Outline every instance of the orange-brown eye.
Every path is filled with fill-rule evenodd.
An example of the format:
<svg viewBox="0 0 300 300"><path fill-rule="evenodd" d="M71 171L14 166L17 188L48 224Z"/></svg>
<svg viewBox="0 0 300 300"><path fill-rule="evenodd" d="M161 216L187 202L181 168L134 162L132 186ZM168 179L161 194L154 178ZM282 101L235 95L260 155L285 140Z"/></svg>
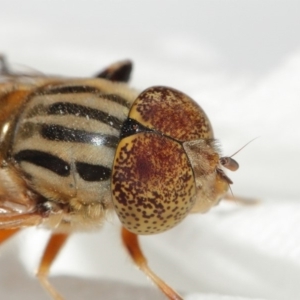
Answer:
<svg viewBox="0 0 300 300"><path fill-rule="evenodd" d="M188 141L200 139L209 139L213 138L213 130L208 118L202 109L193 99L181 92L171 88L163 87L151 87L141 93L134 103L128 116L147 127L158 131L165 135L173 138L179 141Z"/></svg>
<svg viewBox="0 0 300 300"><path fill-rule="evenodd" d="M165 87L152 87L141 93L134 102L128 114L128 118L123 124L120 141L116 151L112 172L111 187L113 205L124 227L135 234L151 234L161 232L173 227L188 215L197 201L197 207L210 207L215 200L210 197L215 195L214 191L216 176L216 169L219 163L219 156L214 142L211 124L204 111L196 102L186 95L174 89ZM196 200L196 194L201 196Z"/></svg>
<svg viewBox="0 0 300 300"><path fill-rule="evenodd" d="M124 226L132 232L139 234L151 234L164 231L176 225L189 213L195 203L196 186L192 164L183 146L183 142L201 139L213 139L213 133L209 120L199 105L186 95L176 90L165 87L152 87L141 93L132 105L128 118L124 123L121 133L121 140L117 148L112 173L112 197L115 210Z"/></svg>
<svg viewBox="0 0 300 300"><path fill-rule="evenodd" d="M183 149L179 143L173 140L153 132L147 132L145 133L139 133L122 139L118 146L114 163L112 179L112 185L113 203L116 211L122 223L128 230L137 234L150 234L162 232L174 226L182 220L190 211L194 203L195 188L193 174L186 155Z"/></svg>

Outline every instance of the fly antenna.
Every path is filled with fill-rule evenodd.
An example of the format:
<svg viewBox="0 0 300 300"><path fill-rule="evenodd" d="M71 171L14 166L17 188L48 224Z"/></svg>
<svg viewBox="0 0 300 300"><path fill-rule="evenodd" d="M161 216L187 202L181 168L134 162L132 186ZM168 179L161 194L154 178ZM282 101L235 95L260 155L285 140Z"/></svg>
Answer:
<svg viewBox="0 0 300 300"><path fill-rule="evenodd" d="M229 157L231 158L241 151L243 149L248 145L255 140L259 138L259 136L254 138L248 142L233 154Z"/></svg>
<svg viewBox="0 0 300 300"><path fill-rule="evenodd" d="M228 157L229 156L222 157L220 158L220 162L222 166L232 171L236 171L239 167L239 165L236 160L235 161L232 157L236 155L238 153L250 143L256 139L259 137L257 137L251 140L242 147L237 151L235 153Z"/></svg>

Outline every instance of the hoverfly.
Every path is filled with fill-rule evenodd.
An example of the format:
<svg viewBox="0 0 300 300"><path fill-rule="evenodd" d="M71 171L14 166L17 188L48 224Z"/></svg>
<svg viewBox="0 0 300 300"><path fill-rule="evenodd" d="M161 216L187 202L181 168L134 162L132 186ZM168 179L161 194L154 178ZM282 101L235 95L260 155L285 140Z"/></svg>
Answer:
<svg viewBox="0 0 300 300"><path fill-rule="evenodd" d="M86 79L34 76L10 72L2 57L0 71L0 244L22 228L30 226L42 226L51 230L52 234L43 254L37 273L40 283L55 300L64 299L48 281L49 269L72 231L100 228L108 211L115 211L122 224L122 240L135 264L148 276L169 299L183 299L149 268L138 242L138 235L156 234L170 229L179 223L190 213L205 212L218 203L228 190L231 180L225 175L224 167L235 171L239 166L231 157L221 157L210 122L202 108L193 100L182 92L169 87L155 86L138 93L127 85L132 67L131 61L123 61L112 65L93 78Z"/></svg>

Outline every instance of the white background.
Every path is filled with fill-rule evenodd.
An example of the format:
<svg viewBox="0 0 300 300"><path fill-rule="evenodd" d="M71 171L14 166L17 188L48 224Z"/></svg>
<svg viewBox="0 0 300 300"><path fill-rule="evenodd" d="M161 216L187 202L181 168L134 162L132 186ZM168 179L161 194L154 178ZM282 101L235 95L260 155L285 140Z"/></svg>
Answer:
<svg viewBox="0 0 300 300"><path fill-rule="evenodd" d="M234 157L240 164L240 169L229 177L234 181L233 194L261 199L261 204L251 207L243 207L233 203L224 203L207 214L191 216L176 228L166 233L140 239L153 269L175 288L183 292L187 299L300 299L300 204L299 164L300 142L300 6L298 1L247 1L243 0L169 1L100 1L53 0L5 1L0 2L0 49L16 67L25 66L44 73L72 76L90 76L112 62L126 58L135 62L131 85L140 90L153 85L168 85L187 93L201 105L209 116L224 153L229 156L252 139L260 136ZM133 268L120 243L117 221L109 221L102 232L74 235L53 266L51 274L68 276L52 279L67 299L159 299L159 295L142 274ZM10 295L10 299L48 299L31 276L37 266L47 234L43 230L30 229L2 247L0 253L0 295ZM147 290L140 290L140 286L148 286ZM23 270L28 270L29 277Z"/></svg>

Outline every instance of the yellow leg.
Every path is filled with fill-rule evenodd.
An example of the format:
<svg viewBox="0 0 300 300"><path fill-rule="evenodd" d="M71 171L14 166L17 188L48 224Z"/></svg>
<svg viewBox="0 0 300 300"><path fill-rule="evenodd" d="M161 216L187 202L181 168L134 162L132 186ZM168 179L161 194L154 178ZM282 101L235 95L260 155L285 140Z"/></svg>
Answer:
<svg viewBox="0 0 300 300"><path fill-rule="evenodd" d="M20 230L18 229L2 229L4 230L0 230L0 244L2 244L4 242L17 232Z"/></svg>
<svg viewBox="0 0 300 300"><path fill-rule="evenodd" d="M183 298L155 274L148 266L147 261L142 252L140 248L138 240L138 236L130 232L124 228L122 228L122 238L123 242L135 264L139 267L139 269L145 273L170 300L183 300Z"/></svg>
<svg viewBox="0 0 300 300"><path fill-rule="evenodd" d="M38 269L37 276L41 284L45 289L51 296L53 299L58 300L63 300L62 296L58 293L48 280L48 276L51 266L53 262L64 245L65 242L68 237L68 234L53 234L50 239L48 243L42 258Z"/></svg>

